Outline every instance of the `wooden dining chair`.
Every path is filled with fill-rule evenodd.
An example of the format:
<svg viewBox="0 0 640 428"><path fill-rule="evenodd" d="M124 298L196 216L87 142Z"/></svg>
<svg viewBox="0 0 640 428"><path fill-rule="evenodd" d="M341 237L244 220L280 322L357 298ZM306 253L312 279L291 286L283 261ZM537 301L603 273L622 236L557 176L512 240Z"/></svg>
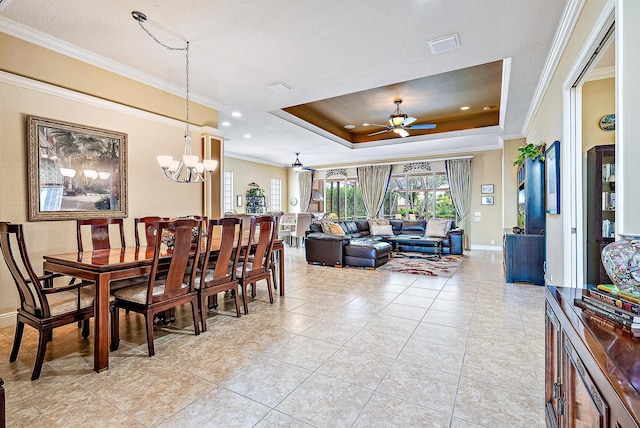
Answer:
<svg viewBox="0 0 640 428"><path fill-rule="evenodd" d="M26 246L22 225L0 222L0 248L14 282L17 287L20 300L20 306L17 310L17 317L14 341L10 358L10 362L14 362L17 358L24 330L24 324L29 325L38 331L39 335L37 354L31 379L35 380L39 378L44 360L48 341L52 338L52 329L76 322L84 322L82 336L86 339L89 335L89 325L88 320L95 314L93 305L95 294L95 287L94 283L86 281L60 286L54 285L54 278L63 276L48 274L38 276L31 265Z"/></svg>
<svg viewBox="0 0 640 428"><path fill-rule="evenodd" d="M238 218L228 217L220 219L213 219L209 221L205 251L199 277L196 278L195 287L198 292L199 309L201 317L202 331L207 331L206 319L207 307L206 301L209 297L213 297L213 307L217 308L217 293L233 290L235 299L236 315L240 318L240 306L238 288L238 281L236 274L241 246L242 234L242 220ZM219 248L212 250L214 234L220 243ZM213 268L208 267L213 263ZM220 232L218 238L217 232Z"/></svg>
<svg viewBox="0 0 640 428"><path fill-rule="evenodd" d="M160 221L168 221L169 217L147 216L148 217L134 218L135 247L140 247L140 229L143 228L145 240L146 240L146 246L153 247L157 238L157 223Z"/></svg>
<svg viewBox="0 0 640 428"><path fill-rule="evenodd" d="M250 218L249 237L248 246L237 269L237 273L239 285L242 290L244 313L248 314L247 293L249 284L252 288L251 295L255 298L255 283L260 280L266 279L267 280L270 303L273 303L273 295L271 277L272 256L274 243L277 237L277 220L274 216L264 216L254 217Z"/></svg>
<svg viewBox="0 0 640 428"><path fill-rule="evenodd" d="M92 250L111 249L110 234L110 225L115 225L118 229L121 249L122 248L126 247L124 233L123 218L92 218L90 219L78 219L76 223L77 229L77 244L79 252L83 252L83 245L82 232L85 228L82 226L90 226L90 234L92 246Z"/></svg>
<svg viewBox="0 0 640 428"><path fill-rule="evenodd" d="M157 223L157 232L160 237L165 230L172 232L175 236L175 242L166 274L159 276L159 264L163 256L161 240L156 240L154 254L149 279L146 283L142 283L116 291L114 295L116 299L112 314L112 318L118 319L120 307L145 315L146 329L149 356L153 356L155 352L153 338L153 324L154 314L159 313L186 303L191 303L195 334L199 335L200 331L197 313L198 298L194 283L197 273L196 267L200 256L201 234L201 222L197 220L182 219L173 221L161 221ZM112 349L117 349L119 341L119 330L112 331L113 342ZM192 248L193 228L197 229L196 245Z"/></svg>

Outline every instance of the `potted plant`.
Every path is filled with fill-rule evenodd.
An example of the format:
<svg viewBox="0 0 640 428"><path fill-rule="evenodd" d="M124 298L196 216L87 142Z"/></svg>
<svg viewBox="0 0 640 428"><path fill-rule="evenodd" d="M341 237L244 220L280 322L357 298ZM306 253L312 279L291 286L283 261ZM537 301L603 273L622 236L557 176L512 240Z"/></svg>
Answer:
<svg viewBox="0 0 640 428"><path fill-rule="evenodd" d="M545 160L546 143L540 141L540 144L536 144L530 143L525 146L522 146L518 148L519 153L515 160L514 159L513 165L518 167L524 164L526 158L536 159L539 158L543 161Z"/></svg>

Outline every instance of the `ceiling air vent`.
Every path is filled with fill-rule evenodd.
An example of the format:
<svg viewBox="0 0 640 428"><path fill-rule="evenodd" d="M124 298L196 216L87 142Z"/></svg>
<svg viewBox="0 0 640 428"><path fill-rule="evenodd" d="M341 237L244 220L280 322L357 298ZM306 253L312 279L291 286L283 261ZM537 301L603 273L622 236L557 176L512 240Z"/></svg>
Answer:
<svg viewBox="0 0 640 428"><path fill-rule="evenodd" d="M432 53L434 54L438 54L455 49L459 48L461 46L460 43L458 33L453 34L435 39L429 41L429 45Z"/></svg>
<svg viewBox="0 0 640 428"><path fill-rule="evenodd" d="M293 88L283 82L277 82L279 83L275 83L268 85L267 84L267 88L277 94L282 94L293 90Z"/></svg>

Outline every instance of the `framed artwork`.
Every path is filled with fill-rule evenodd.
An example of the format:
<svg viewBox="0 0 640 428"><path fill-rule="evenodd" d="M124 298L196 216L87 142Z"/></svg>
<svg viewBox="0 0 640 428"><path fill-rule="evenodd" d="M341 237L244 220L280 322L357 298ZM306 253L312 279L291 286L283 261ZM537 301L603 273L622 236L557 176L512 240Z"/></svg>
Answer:
<svg viewBox="0 0 640 428"><path fill-rule="evenodd" d="M559 164L560 160L560 154L559 141L556 141L548 147L545 153L545 195L546 213L551 214L560 214L560 168Z"/></svg>
<svg viewBox="0 0 640 428"><path fill-rule="evenodd" d="M127 134L123 133L33 116L27 116L28 143L29 221L50 220L64 220L103 217L127 217Z"/></svg>
<svg viewBox="0 0 640 428"><path fill-rule="evenodd" d="M482 197L481 198L481 204L484 205L494 205L494 197L492 196L484 196Z"/></svg>
<svg viewBox="0 0 640 428"><path fill-rule="evenodd" d="M236 195L236 206L238 207L242 207L243 205L242 195Z"/></svg>
<svg viewBox="0 0 640 428"><path fill-rule="evenodd" d="M494 185L492 184L483 184L481 187L481 193L484 194L493 194L494 192Z"/></svg>

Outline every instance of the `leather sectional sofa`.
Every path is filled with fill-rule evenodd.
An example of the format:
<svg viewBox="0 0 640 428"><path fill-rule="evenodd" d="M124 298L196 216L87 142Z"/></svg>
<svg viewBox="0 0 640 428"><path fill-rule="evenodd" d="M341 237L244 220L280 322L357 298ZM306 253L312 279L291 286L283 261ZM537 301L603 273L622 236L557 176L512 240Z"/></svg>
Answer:
<svg viewBox="0 0 640 428"><path fill-rule="evenodd" d="M324 232L321 223L312 223L307 234L305 248L307 262L333 266L349 266L377 267L386 262L389 256L386 246L372 251L370 256L362 259L350 257L351 252L362 253L363 249L351 249L356 245L360 247L377 242L382 243L388 240L391 235L387 226L386 235L372 235L369 221L363 220L337 221L336 223L345 234L328 233L327 227ZM463 255L463 230L455 228L455 222L447 220L447 224L442 235L442 254ZM426 236L429 220L389 220L392 236ZM435 251L433 246L420 246L418 240L414 242L408 239L397 245L397 250L401 251L431 253ZM441 223L444 219L434 219Z"/></svg>

